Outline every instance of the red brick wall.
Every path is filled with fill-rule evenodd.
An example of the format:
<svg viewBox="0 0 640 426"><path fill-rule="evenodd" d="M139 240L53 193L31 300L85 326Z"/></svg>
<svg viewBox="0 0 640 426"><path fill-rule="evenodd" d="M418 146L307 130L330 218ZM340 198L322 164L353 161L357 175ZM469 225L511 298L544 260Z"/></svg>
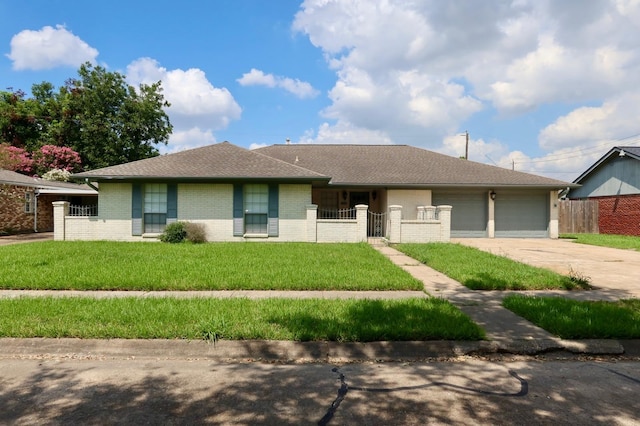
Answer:
<svg viewBox="0 0 640 426"><path fill-rule="evenodd" d="M18 186L0 185L0 233L9 233L32 232L34 228L34 214L28 214L24 212L25 198L25 193L30 191L33 195L33 188L22 187Z"/></svg>
<svg viewBox="0 0 640 426"><path fill-rule="evenodd" d="M0 234L9 233L22 233L34 231L34 221L36 217L35 213L25 213L24 209L25 203L25 193L30 192L34 198L34 188L16 186L0 185ZM41 232L53 231L53 208L51 203L64 197L49 195L40 195L37 200L37 230Z"/></svg>
<svg viewBox="0 0 640 426"><path fill-rule="evenodd" d="M65 199L65 198L58 195L40 195L38 198L38 232L49 232L54 230L53 209L52 202Z"/></svg>
<svg viewBox="0 0 640 426"><path fill-rule="evenodd" d="M640 194L636 195L631 195L607 197L597 197L599 204L599 229L601 234L610 234L631 235L640 236Z"/></svg>

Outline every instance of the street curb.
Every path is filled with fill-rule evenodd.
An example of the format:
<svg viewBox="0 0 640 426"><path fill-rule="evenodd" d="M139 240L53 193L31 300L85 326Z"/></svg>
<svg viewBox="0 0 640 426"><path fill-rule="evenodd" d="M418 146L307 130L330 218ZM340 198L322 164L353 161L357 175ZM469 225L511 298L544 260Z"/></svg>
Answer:
<svg viewBox="0 0 640 426"><path fill-rule="evenodd" d="M640 355L640 340L625 341L624 345L618 340L588 340L576 341L558 340L551 344L542 344L536 341L515 341L506 345L493 341L434 341L354 343L318 342L264 341L259 340L231 341L222 340L215 342L188 340L96 339L49 338L0 338L0 358L23 358L27 359L50 358L79 359L132 359L145 360L168 359L201 359L224 362L240 361L311 362L406 361L434 358L453 358L463 356L498 354L533 355L559 351L567 351L575 354L608 355ZM632 349L631 353L625 351L625 345Z"/></svg>

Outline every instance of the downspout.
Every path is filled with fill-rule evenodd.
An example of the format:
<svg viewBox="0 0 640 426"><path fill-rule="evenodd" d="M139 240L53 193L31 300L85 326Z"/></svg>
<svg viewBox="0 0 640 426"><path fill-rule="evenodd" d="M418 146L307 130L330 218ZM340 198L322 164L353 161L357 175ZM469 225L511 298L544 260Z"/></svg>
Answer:
<svg viewBox="0 0 640 426"><path fill-rule="evenodd" d="M34 232L38 232L37 226L38 210L38 198L40 194L37 189L34 192Z"/></svg>
<svg viewBox="0 0 640 426"><path fill-rule="evenodd" d="M85 184L96 191L97 192L98 192L98 188L94 185L93 184L93 183L89 181L89 178L85 178Z"/></svg>

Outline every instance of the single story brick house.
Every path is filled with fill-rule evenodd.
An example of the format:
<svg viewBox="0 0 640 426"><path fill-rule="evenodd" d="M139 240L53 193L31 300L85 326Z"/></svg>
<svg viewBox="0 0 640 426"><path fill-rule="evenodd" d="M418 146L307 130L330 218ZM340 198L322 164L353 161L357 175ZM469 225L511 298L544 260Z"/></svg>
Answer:
<svg viewBox="0 0 640 426"><path fill-rule="evenodd" d="M568 192L567 199L593 199L598 201L598 222L599 232L603 234L615 234L640 236L640 147L623 146L612 148L577 178L574 183L582 186L575 187Z"/></svg>
<svg viewBox="0 0 640 426"><path fill-rule="evenodd" d="M394 242L448 241L451 236L489 237L500 236L557 237L557 193L569 183L464 160L405 145L277 145L250 150L225 142L199 148L77 174L73 178L99 183L99 216L70 218L60 203L60 227L56 221L56 239L109 239L135 241L157 238L167 224L178 220L203 223L209 241L364 241L368 236L385 237Z"/></svg>
<svg viewBox="0 0 640 426"><path fill-rule="evenodd" d="M96 204L98 192L86 185L81 185L74 183L50 181L27 176L8 170L0 169L0 234L5 234L35 232L50 232L54 229L52 201L66 200L78 206Z"/></svg>

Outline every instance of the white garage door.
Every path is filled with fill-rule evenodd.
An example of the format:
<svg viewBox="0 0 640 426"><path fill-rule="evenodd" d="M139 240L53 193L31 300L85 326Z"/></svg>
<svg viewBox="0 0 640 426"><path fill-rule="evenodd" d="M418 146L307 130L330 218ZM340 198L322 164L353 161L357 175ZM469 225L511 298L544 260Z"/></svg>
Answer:
<svg viewBox="0 0 640 426"><path fill-rule="evenodd" d="M502 192L497 192L495 203L495 237L548 237L549 209L549 194L545 191L539 192L529 191L528 193Z"/></svg>
<svg viewBox="0 0 640 426"><path fill-rule="evenodd" d="M487 196L485 192L470 192L466 193L456 192L434 191L432 194L432 204L436 206L439 205L452 205L452 210L451 237L487 237Z"/></svg>

